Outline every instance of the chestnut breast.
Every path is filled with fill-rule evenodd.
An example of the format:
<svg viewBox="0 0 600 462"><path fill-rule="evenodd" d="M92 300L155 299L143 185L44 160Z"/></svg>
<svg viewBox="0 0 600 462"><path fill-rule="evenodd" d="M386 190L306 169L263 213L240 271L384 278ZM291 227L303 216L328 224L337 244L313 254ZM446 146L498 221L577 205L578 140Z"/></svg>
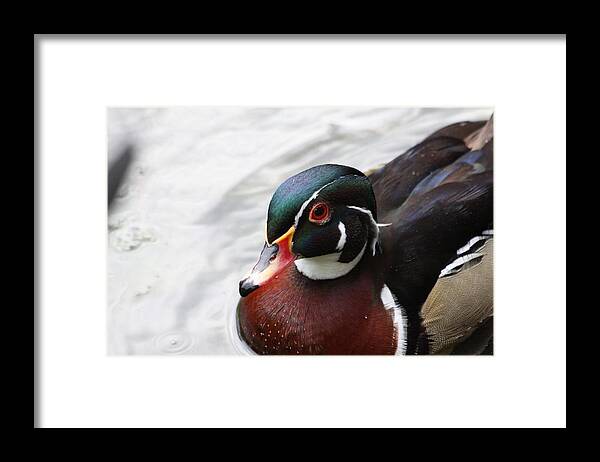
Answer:
<svg viewBox="0 0 600 462"><path fill-rule="evenodd" d="M240 300L237 309L239 328L242 337L254 351L261 354L395 354L397 342L392 313L385 309L380 296L383 282L377 282L376 273L368 269L370 258L365 259L345 277L334 280L310 280L299 273L293 264L288 265L276 278Z"/></svg>

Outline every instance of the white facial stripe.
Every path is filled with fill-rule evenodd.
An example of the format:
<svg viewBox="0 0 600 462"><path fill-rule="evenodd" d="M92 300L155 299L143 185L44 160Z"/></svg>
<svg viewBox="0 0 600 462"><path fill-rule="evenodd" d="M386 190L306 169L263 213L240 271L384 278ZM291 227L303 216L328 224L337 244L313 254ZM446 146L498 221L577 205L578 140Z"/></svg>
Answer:
<svg viewBox="0 0 600 462"><path fill-rule="evenodd" d="M338 223L338 228L340 232L340 238L338 242L335 250L339 252L341 252L343 249L345 245L347 237L346 234L345 227L344 223L340 221L339 225Z"/></svg>
<svg viewBox="0 0 600 462"><path fill-rule="evenodd" d="M406 342L407 334L406 336L407 324L400 305L387 285L384 284L381 293L381 300L386 310L393 310L393 320L397 338L397 342L396 355L404 355L406 350Z"/></svg>
<svg viewBox="0 0 600 462"><path fill-rule="evenodd" d="M372 255L374 256L376 252L376 245L378 241L379 235L379 229L378 225L374 219L370 210L361 207L353 206L347 206L347 208L354 209L366 214L370 217L371 228L373 235L371 241L371 245Z"/></svg>
<svg viewBox="0 0 600 462"><path fill-rule="evenodd" d="M333 253L310 258L303 258L295 260L294 263L299 272L305 276L313 280L326 280L339 278L347 274L356 266L363 256L367 244L365 244L359 254L351 261L347 263L338 262L339 253Z"/></svg>
<svg viewBox="0 0 600 462"><path fill-rule="evenodd" d="M303 203L295 217L295 226L297 229L299 221L302 216L304 211L310 202L315 199L322 190L326 187L332 184L338 180L334 180L334 181L328 183L323 186L317 190Z"/></svg>
<svg viewBox="0 0 600 462"><path fill-rule="evenodd" d="M346 206L349 208L355 209L360 211L364 213L369 215L372 221L375 221L372 216L372 214L370 210L361 207L355 206Z"/></svg>

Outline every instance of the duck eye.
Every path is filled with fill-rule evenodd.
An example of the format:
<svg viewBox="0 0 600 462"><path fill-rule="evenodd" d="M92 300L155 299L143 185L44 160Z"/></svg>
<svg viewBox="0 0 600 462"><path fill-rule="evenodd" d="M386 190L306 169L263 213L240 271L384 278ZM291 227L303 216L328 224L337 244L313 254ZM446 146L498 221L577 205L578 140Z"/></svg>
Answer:
<svg viewBox="0 0 600 462"><path fill-rule="evenodd" d="M323 202L319 202L314 205L311 210L309 216L309 220L314 223L319 224L323 224L329 220L331 214L329 206Z"/></svg>

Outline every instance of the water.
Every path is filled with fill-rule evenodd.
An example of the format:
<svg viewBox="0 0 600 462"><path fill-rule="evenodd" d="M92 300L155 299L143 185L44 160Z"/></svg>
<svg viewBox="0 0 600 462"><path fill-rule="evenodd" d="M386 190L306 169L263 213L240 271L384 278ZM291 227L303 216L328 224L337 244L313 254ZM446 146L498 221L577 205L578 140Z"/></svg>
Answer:
<svg viewBox="0 0 600 462"><path fill-rule="evenodd" d="M232 354L245 352L232 334L232 318L238 299L238 281L255 263L263 244L266 211L271 194L283 180L302 170L320 163L341 163L365 170L389 161L443 125L464 120L483 120L491 115L492 109L437 109L348 107L286 108L197 107L193 108L111 109L108 114L109 163L126 143L134 143L136 156L108 216L108 354Z"/></svg>

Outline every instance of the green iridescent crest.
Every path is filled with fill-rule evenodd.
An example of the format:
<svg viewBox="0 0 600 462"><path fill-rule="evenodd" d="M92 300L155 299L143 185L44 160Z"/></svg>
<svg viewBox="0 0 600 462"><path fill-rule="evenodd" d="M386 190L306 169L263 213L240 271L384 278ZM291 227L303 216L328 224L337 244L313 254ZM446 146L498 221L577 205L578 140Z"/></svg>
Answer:
<svg viewBox="0 0 600 462"><path fill-rule="evenodd" d="M319 198L335 203L363 207L370 210L376 220L376 213L375 198L368 178L360 171L351 167L333 164L316 166L292 176L280 185L275 192L269 205L267 221L267 240L272 242L285 233L295 222L296 216L304 204L308 200L320 189Z"/></svg>

